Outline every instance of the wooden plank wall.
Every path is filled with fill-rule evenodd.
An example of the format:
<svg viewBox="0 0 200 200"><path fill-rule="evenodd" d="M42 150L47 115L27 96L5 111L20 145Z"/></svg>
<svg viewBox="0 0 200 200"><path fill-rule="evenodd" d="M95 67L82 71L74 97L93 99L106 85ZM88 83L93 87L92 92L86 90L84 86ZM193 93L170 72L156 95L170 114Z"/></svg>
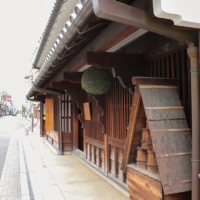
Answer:
<svg viewBox="0 0 200 200"><path fill-rule="evenodd" d="M169 52L160 56L154 58L147 61L148 71L148 76L151 77L175 78L179 79L178 92L179 96L182 104L183 105L189 127L191 127L191 83L190 66L190 62L189 58L187 54L187 50L185 47L180 49Z"/></svg>
<svg viewBox="0 0 200 200"><path fill-rule="evenodd" d="M130 110L132 105L132 96L129 92L128 89L123 88L120 84L117 78L114 78L112 87L108 92L106 96L106 127L108 136L111 137L120 139L125 140L127 135L127 129L129 121Z"/></svg>
<svg viewBox="0 0 200 200"><path fill-rule="evenodd" d="M98 116L101 112L99 107L96 105L96 101L93 98L93 96L87 95L86 103L87 102L89 102L91 107L91 121L85 120L84 124L85 126L85 130L86 136L87 136L96 140L98 140L104 142L104 134L102 132L102 127L99 122L98 120Z"/></svg>
<svg viewBox="0 0 200 200"><path fill-rule="evenodd" d="M123 153L124 153L125 140L127 135L127 129L129 121L129 117L132 105L132 96L129 92L128 89L123 88L120 84L117 78L114 78L112 88L107 92L106 97L106 118L107 142L107 150L108 154L107 159L107 171L109 176L117 182L125 187L127 182L126 173L124 173L121 169Z"/></svg>

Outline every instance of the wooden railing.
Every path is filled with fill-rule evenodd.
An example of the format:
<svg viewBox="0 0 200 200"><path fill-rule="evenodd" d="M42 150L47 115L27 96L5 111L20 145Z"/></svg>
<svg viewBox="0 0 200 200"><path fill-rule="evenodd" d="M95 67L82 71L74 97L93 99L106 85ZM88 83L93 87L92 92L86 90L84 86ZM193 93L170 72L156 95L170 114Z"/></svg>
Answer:
<svg viewBox="0 0 200 200"><path fill-rule="evenodd" d="M54 148L58 150L58 132L54 131L47 131L47 140Z"/></svg>
<svg viewBox="0 0 200 200"><path fill-rule="evenodd" d="M105 162L104 157L105 159L104 152L104 143L100 141L93 139L89 137L85 136L86 144L86 148L87 152L86 155L86 159L88 160L98 167L103 169L104 171L105 167Z"/></svg>
<svg viewBox="0 0 200 200"><path fill-rule="evenodd" d="M109 154L108 171L110 175L117 179L123 183L126 183L126 173L123 172L123 170L121 170L121 166L123 153L124 152L125 140L121 140L116 138L108 137L108 146Z"/></svg>
<svg viewBox="0 0 200 200"><path fill-rule="evenodd" d="M106 139L105 143L95 139L85 136L86 152L86 160L95 167L102 171L103 170L109 177L113 179L117 182L125 187L127 187L127 182L126 175L121 168L122 158L124 150L125 142L125 140L121 140L116 138L109 137L105 137Z"/></svg>

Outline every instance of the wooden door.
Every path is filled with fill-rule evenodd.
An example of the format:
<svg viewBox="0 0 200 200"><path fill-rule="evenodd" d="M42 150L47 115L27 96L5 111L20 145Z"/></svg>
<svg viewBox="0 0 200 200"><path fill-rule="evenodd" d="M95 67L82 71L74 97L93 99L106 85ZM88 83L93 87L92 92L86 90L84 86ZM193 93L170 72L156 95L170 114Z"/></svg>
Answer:
<svg viewBox="0 0 200 200"><path fill-rule="evenodd" d="M46 131L53 131L54 129L54 103L53 99L45 99L46 111Z"/></svg>

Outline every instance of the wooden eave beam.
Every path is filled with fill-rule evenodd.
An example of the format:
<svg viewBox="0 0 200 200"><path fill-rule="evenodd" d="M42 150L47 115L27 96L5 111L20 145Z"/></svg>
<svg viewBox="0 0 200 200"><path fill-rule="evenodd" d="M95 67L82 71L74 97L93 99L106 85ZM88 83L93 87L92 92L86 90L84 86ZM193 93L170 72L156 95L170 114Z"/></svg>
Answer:
<svg viewBox="0 0 200 200"><path fill-rule="evenodd" d="M44 101L46 99L46 95L36 95L36 99L38 99Z"/></svg>
<svg viewBox="0 0 200 200"><path fill-rule="evenodd" d="M63 90L65 89L74 90L81 90L82 88L80 83L73 83L69 82L65 81L67 82L52 82L52 87L55 88Z"/></svg>
<svg viewBox="0 0 200 200"><path fill-rule="evenodd" d="M133 33L139 29L137 28L119 23L113 22L107 27L93 40L75 57L58 73L56 77L51 80L53 80L57 82L63 81L63 72L67 71L68 73L72 73L76 72L80 69L86 65L85 60L85 52L90 51L92 51L98 53L102 53L106 51L114 46L126 38Z"/></svg>
<svg viewBox="0 0 200 200"><path fill-rule="evenodd" d="M64 81L70 81L72 83L81 83L81 78L83 73L82 72L78 72L72 73L64 72L63 76L64 78L63 77Z"/></svg>
<svg viewBox="0 0 200 200"><path fill-rule="evenodd" d="M66 94L67 93L63 90L60 90L56 88L48 87L44 88L55 92L57 92L62 94Z"/></svg>
<svg viewBox="0 0 200 200"><path fill-rule="evenodd" d="M104 52L106 53L100 53L86 52L86 64L90 65L94 65L98 67L99 68L103 68L107 69L116 68L135 67L143 67L145 64L145 57L144 55L136 54L131 54L113 53Z"/></svg>
<svg viewBox="0 0 200 200"><path fill-rule="evenodd" d="M28 101L41 102L43 102L43 100L37 99L31 99L26 96Z"/></svg>
<svg viewBox="0 0 200 200"><path fill-rule="evenodd" d="M178 84L178 79L161 78L157 78L145 77L132 77L132 83L133 85L144 84L160 85L170 85L177 86Z"/></svg>
<svg viewBox="0 0 200 200"><path fill-rule="evenodd" d="M37 87L38 86L33 86L34 91L45 93L56 95L61 95L61 93L50 90Z"/></svg>

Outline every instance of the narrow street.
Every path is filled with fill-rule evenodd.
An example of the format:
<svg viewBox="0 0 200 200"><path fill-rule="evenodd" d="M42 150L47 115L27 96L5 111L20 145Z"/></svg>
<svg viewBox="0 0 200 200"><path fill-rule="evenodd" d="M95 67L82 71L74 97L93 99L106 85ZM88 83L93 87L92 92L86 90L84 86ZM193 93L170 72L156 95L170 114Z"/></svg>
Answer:
<svg viewBox="0 0 200 200"><path fill-rule="evenodd" d="M59 200L63 200L67 199L72 200L78 199L93 200L101 199L118 200L128 200L128 192L118 190L111 185L106 181L104 176L97 172L82 161L82 159L73 154L69 154L60 156L55 154L55 153L47 144L46 137L39 137L39 126L35 127L33 132L29 131L29 135L25 135L24 128L30 126L30 122L20 116L14 117L10 116L0 119L1 127L0 149L1 167L0 190L0 200Z"/></svg>
<svg viewBox="0 0 200 200"><path fill-rule="evenodd" d="M0 128L1 126L0 133L0 199L21 199L20 175L19 149L19 135L16 135L17 131L23 132L23 128L31 124L30 123L20 115L16 116L7 116L0 118Z"/></svg>
<svg viewBox="0 0 200 200"><path fill-rule="evenodd" d="M0 120L0 156L0 178L2 173L2 172L5 161L6 156L10 140L11 134L15 131L19 129L23 128L31 124L30 123L30 122L23 118L22 117L21 115L16 116L18 117L14 116L9 116L1 117Z"/></svg>

